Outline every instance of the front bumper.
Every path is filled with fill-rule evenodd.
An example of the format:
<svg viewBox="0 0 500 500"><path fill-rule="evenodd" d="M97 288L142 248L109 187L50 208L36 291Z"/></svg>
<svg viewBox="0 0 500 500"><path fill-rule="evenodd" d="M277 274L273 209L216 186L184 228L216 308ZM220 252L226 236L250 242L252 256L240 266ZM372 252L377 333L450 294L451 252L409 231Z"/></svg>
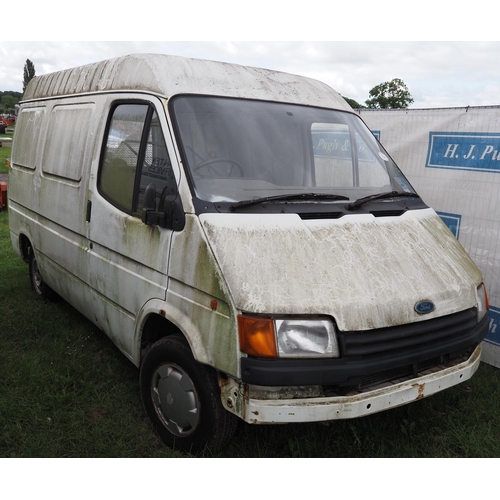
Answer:
<svg viewBox="0 0 500 500"><path fill-rule="evenodd" d="M355 418L369 415L412 402L434 394L470 379L479 367L481 354L481 345L478 345L467 360L457 359L456 363L443 369L435 368L417 378L388 382L381 387L362 390L343 396L284 399L266 399L253 397L260 393L250 385L229 379L221 382L221 394L223 404L227 410L233 412L249 424L261 424L326 421Z"/></svg>

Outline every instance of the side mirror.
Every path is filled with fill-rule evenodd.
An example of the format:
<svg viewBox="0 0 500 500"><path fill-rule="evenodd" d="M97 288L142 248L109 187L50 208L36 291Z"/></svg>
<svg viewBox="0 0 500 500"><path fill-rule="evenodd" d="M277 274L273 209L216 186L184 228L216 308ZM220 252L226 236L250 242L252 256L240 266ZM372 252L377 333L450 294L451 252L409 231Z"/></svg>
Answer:
<svg viewBox="0 0 500 500"><path fill-rule="evenodd" d="M185 223L185 213L176 188L166 187L163 191L159 203L158 211L156 211L156 185L152 183L146 187L142 213L142 223L149 225L159 225L160 227L170 229L174 231L180 231L184 229Z"/></svg>
<svg viewBox="0 0 500 500"><path fill-rule="evenodd" d="M153 182L146 187L143 206L142 213L142 222L147 225L157 225L159 222L159 215L156 211L156 187Z"/></svg>

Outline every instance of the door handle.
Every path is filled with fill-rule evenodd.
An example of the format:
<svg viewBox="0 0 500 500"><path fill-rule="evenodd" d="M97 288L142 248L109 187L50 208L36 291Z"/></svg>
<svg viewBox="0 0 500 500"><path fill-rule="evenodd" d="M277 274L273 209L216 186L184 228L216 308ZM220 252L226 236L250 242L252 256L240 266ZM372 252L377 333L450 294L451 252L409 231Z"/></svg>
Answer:
<svg viewBox="0 0 500 500"><path fill-rule="evenodd" d="M89 222L90 222L91 218L91 214L92 204L91 200L89 200L87 201L86 214L86 221Z"/></svg>

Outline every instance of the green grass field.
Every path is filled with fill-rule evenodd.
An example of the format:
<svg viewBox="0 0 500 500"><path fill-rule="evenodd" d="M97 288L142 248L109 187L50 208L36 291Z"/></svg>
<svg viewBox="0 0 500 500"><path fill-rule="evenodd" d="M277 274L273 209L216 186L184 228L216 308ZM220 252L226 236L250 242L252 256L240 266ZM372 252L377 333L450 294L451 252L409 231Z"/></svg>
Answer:
<svg viewBox="0 0 500 500"><path fill-rule="evenodd" d="M108 338L64 301L46 304L31 293L28 277L28 266L14 253L10 241L7 211L2 211L0 217L0 457L179 457L183 455L165 447L154 433L143 410L139 394L137 369L116 349ZM201 456L214 457L500 457L500 370L483 363L473 379L442 393L400 408L360 419L334 422L328 426L319 423L276 426L252 426L243 423L230 446L215 455L208 451Z"/></svg>

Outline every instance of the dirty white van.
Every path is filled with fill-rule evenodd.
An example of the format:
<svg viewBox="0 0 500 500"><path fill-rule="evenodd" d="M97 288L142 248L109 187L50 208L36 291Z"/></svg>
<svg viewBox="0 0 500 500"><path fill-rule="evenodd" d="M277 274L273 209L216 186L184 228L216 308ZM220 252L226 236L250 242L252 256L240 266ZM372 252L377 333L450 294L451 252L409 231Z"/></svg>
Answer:
<svg viewBox="0 0 500 500"><path fill-rule="evenodd" d="M57 293L103 330L140 371L140 390L146 411L163 440L171 446L192 451L226 445L240 420L253 424L324 421L360 417L418 400L469 379L480 365L481 342L488 330L487 297L479 270L434 211L422 200L363 122L336 91L315 80L274 71L172 56L147 54L127 56L37 77L30 83L20 107L13 146L9 191L9 216L12 246L27 263L32 287L43 298Z"/></svg>

